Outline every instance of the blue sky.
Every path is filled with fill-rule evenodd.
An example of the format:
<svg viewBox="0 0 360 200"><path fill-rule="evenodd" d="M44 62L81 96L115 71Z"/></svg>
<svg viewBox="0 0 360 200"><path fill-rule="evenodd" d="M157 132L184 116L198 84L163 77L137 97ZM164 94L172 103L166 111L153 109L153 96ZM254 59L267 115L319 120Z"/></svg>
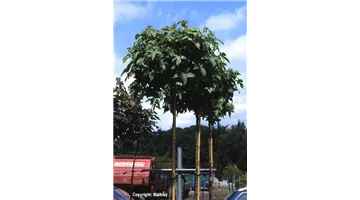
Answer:
<svg viewBox="0 0 360 200"><path fill-rule="evenodd" d="M187 20L190 25L202 28L205 26L209 27L225 44L220 50L226 53L230 61L229 67L237 70L242 74L241 78L245 81L245 88L240 91L240 94L235 94L234 99L235 111L230 118L226 116L221 122L222 125L234 124L239 120L247 122L246 111L246 53L245 48L247 28L247 19L246 21L247 12L246 1L231 1L227 2L217 1L199 1L197 2L185 1L114 1L114 71L114 77L120 75L126 64L122 63L123 56L126 55L128 47L132 46L135 34L140 32L149 25L158 28L171 24L183 19ZM177 118L177 123L178 127L185 127L195 124L195 118L192 113L180 114ZM158 125L163 129L170 129L172 120L170 112L163 114L163 111L157 109L160 119ZM130 79L124 85L129 85L132 80ZM144 103L145 108L150 105ZM207 124L204 120L202 123Z"/></svg>

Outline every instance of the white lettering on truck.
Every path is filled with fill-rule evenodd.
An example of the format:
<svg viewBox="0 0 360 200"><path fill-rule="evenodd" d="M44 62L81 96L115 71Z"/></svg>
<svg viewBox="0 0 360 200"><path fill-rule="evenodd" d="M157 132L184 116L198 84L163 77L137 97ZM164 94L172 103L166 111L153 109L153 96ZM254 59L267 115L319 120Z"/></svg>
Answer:
<svg viewBox="0 0 360 200"><path fill-rule="evenodd" d="M114 165L114 167L131 167L133 166L133 162L115 162ZM145 167L145 162L135 162L135 167Z"/></svg>

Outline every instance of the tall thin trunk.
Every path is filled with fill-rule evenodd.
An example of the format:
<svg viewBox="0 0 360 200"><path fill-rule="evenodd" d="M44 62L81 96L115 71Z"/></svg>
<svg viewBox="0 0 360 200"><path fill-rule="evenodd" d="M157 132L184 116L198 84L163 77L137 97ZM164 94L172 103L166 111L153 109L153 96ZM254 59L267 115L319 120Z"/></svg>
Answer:
<svg viewBox="0 0 360 200"><path fill-rule="evenodd" d="M111 167L114 167L114 148L112 148L111 155L112 153L111 159L113 160L112 164L113 166ZM112 183L113 180L111 176L111 185L113 185L113 181ZM114 136L112 136L112 139L114 143ZM111 171L111 175L113 172L114 171ZM112 146L114 146L113 144Z"/></svg>
<svg viewBox="0 0 360 200"><path fill-rule="evenodd" d="M171 193L171 199L174 200L175 200L175 192L176 174L176 91L177 90L173 89L172 96L173 111L172 112L173 116L172 133L173 137L172 148L172 176Z"/></svg>
<svg viewBox="0 0 360 200"><path fill-rule="evenodd" d="M200 115L198 114L196 114L196 124L198 129L197 136L197 140L196 153L197 151L196 157L197 155L196 162L196 171L197 177L196 175L197 181L196 196L196 200L200 200L200 167L200 146L201 132Z"/></svg>
<svg viewBox="0 0 360 200"><path fill-rule="evenodd" d="M210 122L209 123L209 131L210 129L209 138L209 159L210 173L210 177L209 194L209 200L212 200L213 188L214 179L213 168L213 145L212 130L212 126Z"/></svg>

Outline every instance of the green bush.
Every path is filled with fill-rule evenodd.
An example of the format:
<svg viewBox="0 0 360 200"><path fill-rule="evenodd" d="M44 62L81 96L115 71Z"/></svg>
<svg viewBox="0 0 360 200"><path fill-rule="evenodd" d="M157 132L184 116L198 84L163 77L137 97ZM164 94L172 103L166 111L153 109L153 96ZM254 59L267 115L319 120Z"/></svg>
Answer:
<svg viewBox="0 0 360 200"><path fill-rule="evenodd" d="M238 188L242 188L247 187L247 172L244 173L240 176L238 177L235 183L235 187Z"/></svg>
<svg viewBox="0 0 360 200"><path fill-rule="evenodd" d="M236 165L228 165L230 166L226 166L223 171L223 177L227 177L224 179L228 178L229 180L227 181L232 181L232 175L235 174L235 177L238 177L242 175L242 173Z"/></svg>

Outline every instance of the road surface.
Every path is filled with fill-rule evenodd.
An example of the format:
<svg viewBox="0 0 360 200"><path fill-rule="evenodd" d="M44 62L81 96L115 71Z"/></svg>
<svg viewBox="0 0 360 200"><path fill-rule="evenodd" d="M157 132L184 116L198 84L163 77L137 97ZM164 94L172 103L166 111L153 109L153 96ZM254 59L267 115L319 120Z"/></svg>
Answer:
<svg viewBox="0 0 360 200"><path fill-rule="evenodd" d="M213 195L212 199L215 200L223 200L223 199L226 195L230 193L228 188L224 189L214 189L213 194ZM200 200L209 200L209 192L207 191L201 191L200 194ZM183 200L196 200L195 198L194 191L190 191L189 193L189 197L188 197Z"/></svg>

